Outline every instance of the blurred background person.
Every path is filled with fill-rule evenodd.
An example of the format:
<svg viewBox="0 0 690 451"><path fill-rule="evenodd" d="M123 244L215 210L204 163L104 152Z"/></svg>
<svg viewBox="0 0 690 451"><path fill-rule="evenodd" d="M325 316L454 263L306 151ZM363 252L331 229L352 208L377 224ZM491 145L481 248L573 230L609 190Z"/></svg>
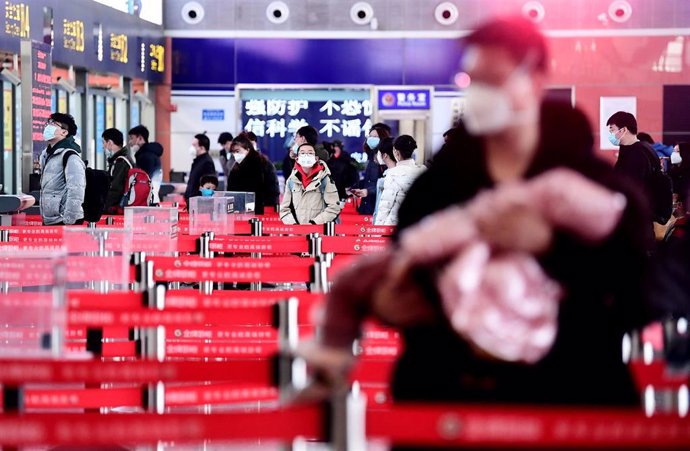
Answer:
<svg viewBox="0 0 690 451"><path fill-rule="evenodd" d="M329 168L334 182L338 190L339 199L346 199L348 196L346 189L350 188L359 181L359 173L357 163L348 152L343 149L343 145L340 140L336 140L329 146L325 146L327 151L329 151L330 157L327 162Z"/></svg>
<svg viewBox="0 0 690 451"><path fill-rule="evenodd" d="M210 141L207 135L202 134L195 135L189 148L190 155L194 157L188 176L187 188L184 194L185 200L189 207L189 199L197 195L199 191L199 184L202 176L207 175L212 175L217 176L215 165L212 158L208 152L210 145Z"/></svg>

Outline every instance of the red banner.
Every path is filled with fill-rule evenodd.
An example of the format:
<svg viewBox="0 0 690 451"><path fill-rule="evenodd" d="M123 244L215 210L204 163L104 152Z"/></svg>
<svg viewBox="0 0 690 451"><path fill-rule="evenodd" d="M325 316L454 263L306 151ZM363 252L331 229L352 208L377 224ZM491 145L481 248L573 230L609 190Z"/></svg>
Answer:
<svg viewBox="0 0 690 451"><path fill-rule="evenodd" d="M346 224L335 224L335 235L363 235L386 236L391 236L395 233L396 226L380 226L368 225Z"/></svg>

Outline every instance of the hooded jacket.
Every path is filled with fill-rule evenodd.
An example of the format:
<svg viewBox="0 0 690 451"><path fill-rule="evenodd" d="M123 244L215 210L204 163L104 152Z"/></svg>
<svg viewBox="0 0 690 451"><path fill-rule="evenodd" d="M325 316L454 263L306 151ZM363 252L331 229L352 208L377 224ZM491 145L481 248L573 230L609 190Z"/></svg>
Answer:
<svg viewBox="0 0 690 451"><path fill-rule="evenodd" d="M115 207L119 207L120 202L124 194L127 182L127 177L130 168L134 168L135 164L127 147L123 147L108 159L108 172L111 177L111 184L107 195L105 207L107 212Z"/></svg>
<svg viewBox="0 0 690 451"><path fill-rule="evenodd" d="M212 158L208 152L204 152L203 154L196 156L192 164L189 174L187 186L184 196L186 201L189 202L189 198L199 195L200 179L206 175L212 175L217 176L214 163Z"/></svg>
<svg viewBox="0 0 690 451"><path fill-rule="evenodd" d="M84 217L82 204L84 200L86 184L85 165L81 158L81 149L71 135L52 146L48 146L40 155L40 165L42 169L41 180L40 209L44 224L48 225L59 224L73 224ZM63 153L68 150L76 151L79 157L69 156L63 170Z"/></svg>
<svg viewBox="0 0 690 451"><path fill-rule="evenodd" d="M153 181L156 172L161 170L161 162L160 158L163 153L163 147L158 142L148 142L141 146L137 151L135 155L136 163L138 167L146 172Z"/></svg>
<svg viewBox="0 0 690 451"><path fill-rule="evenodd" d="M414 181L425 169L416 165L413 159L409 159L398 162L396 166L386 171L383 184L383 191L378 202L374 220L375 225L396 225L398 210Z"/></svg>
<svg viewBox="0 0 690 451"><path fill-rule="evenodd" d="M330 175L330 169L322 162L318 162L321 166L320 170L310 181L306 187L303 185L302 174L294 170L286 182L285 192L280 208L280 217L284 224L322 224L335 220L338 216L342 208L339 202L338 191Z"/></svg>

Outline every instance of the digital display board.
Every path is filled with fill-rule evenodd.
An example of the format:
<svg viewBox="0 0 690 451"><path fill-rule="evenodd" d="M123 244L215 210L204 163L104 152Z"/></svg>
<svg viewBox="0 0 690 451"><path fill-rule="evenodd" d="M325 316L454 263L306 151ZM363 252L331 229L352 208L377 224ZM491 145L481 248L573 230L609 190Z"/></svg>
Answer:
<svg viewBox="0 0 690 451"><path fill-rule="evenodd" d="M32 55L31 57L32 77L31 90L32 130L33 152L34 161L38 160L39 155L46 146L43 136L43 129L52 112L52 82L51 73L52 69L51 60L51 49L50 45L34 41L31 44Z"/></svg>
<svg viewBox="0 0 690 451"><path fill-rule="evenodd" d="M122 34L110 33L110 43L109 47L110 51L110 60L118 63L127 64L128 62L128 38L126 34Z"/></svg>
<svg viewBox="0 0 690 451"><path fill-rule="evenodd" d="M18 2L6 0L4 2L4 13L5 21L4 32L9 35L21 38L30 38L30 29L29 2Z"/></svg>
<svg viewBox="0 0 690 451"><path fill-rule="evenodd" d="M73 20L63 19L63 48L79 52L84 52L85 48L85 33L84 22L80 20Z"/></svg>
<svg viewBox="0 0 690 451"><path fill-rule="evenodd" d="M280 161L285 156L287 147L296 131L303 126L311 125L319 132L319 142L325 141L342 140L345 150L352 152L359 152L372 124L370 118L373 112L370 89L286 89L282 90L250 89L240 87L242 130L251 131L257 135L259 148L274 161Z"/></svg>
<svg viewBox="0 0 690 451"><path fill-rule="evenodd" d="M150 70L154 72L164 72L165 68L165 49L164 45L158 44L149 44L149 56Z"/></svg>

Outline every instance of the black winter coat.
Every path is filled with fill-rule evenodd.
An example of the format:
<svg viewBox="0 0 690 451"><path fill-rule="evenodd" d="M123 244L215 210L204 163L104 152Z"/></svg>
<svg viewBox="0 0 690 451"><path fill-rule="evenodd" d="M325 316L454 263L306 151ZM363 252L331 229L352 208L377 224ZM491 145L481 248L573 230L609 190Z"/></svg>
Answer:
<svg viewBox="0 0 690 451"><path fill-rule="evenodd" d="M194 158L189 174L187 186L184 196L188 204L190 197L198 196L201 176L209 175L217 176L214 163L212 157L206 152Z"/></svg>
<svg viewBox="0 0 690 451"><path fill-rule="evenodd" d="M111 177L111 184L107 195L105 209L106 212L113 209L119 207L121 201L127 184L127 177L130 169L136 165L129 155L129 149L125 147L114 154L108 159L108 172Z"/></svg>
<svg viewBox="0 0 690 451"><path fill-rule="evenodd" d="M255 150L251 150L241 163L236 163L228 175L226 190L230 191L251 192L255 193L255 214L264 214L264 200L266 196L265 170L264 157Z"/></svg>
<svg viewBox="0 0 690 451"><path fill-rule="evenodd" d="M140 149L136 152L135 157L136 163L138 167L146 172L152 180L156 172L161 169L161 161L160 159L164 150L160 143L153 142L143 144Z"/></svg>
<svg viewBox="0 0 690 451"><path fill-rule="evenodd" d="M346 151L342 151L339 157L332 156L327 162L327 164L331 172L331 176L337 188L340 199L344 199L347 197L345 189L351 187L357 183L359 179L359 174L356 161Z"/></svg>
<svg viewBox="0 0 690 451"><path fill-rule="evenodd" d="M615 173L611 167L594 156L592 131L585 116L567 104L543 104L540 147L525 177L530 178L559 166L572 168L589 178L627 195L628 203L621 222L612 236L601 245L591 246L566 233L556 232L553 248L540 261L546 272L563 286L567 293L561 304L556 342L546 358L533 365L508 363L479 357L452 328L444 314L433 284L429 283L429 302L437 312L437 324L404 330L404 351L397 364L394 376L393 395L396 400L417 400L447 402L465 402L638 405L640 398L629 372L621 360L621 339L624 331L641 326L649 316L649 310L643 298L641 282L648 263L647 253L652 244L648 231L651 218L636 188ZM494 185L486 167L482 140L459 129L449 143L435 158L435 164L417 179L408 193L399 211L399 228L403 230L433 213L452 205L469 201L481 191ZM431 280L429 274L419 274L423 280Z"/></svg>

